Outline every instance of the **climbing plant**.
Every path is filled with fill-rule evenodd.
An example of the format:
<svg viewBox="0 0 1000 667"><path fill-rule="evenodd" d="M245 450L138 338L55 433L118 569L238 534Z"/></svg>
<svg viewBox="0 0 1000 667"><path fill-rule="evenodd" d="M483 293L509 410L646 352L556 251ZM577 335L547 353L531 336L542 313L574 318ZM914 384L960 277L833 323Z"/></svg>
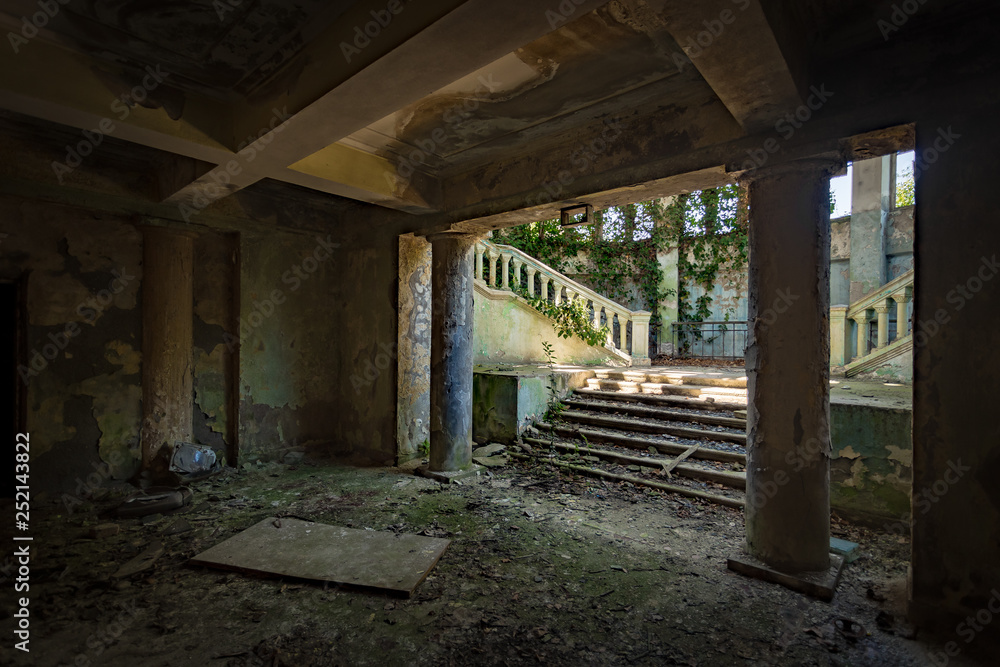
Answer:
<svg viewBox="0 0 1000 667"><path fill-rule="evenodd" d="M608 328L604 326L596 326L591 323L589 313L582 300L564 301L556 305L541 297L529 295L526 289L521 286L514 290L526 300L535 309L552 319L558 336L562 338L578 337L588 344L594 346L601 346L608 340Z"/></svg>
<svg viewBox="0 0 1000 667"><path fill-rule="evenodd" d="M597 291L614 300L630 300L629 287L634 286L642 300L643 307L652 312L651 325L656 328L660 323L658 303L675 293L678 299L678 318L683 321L702 321L711 314L712 291L724 266L743 269L748 263L748 211L743 190L733 185L678 196L665 200L655 200L613 207L595 214L595 222L592 226L563 229L557 220L541 221L495 233L494 241L514 246L563 272L586 274L586 281ZM678 286L676 291L662 289L663 275L657 254L671 248L678 248ZM694 297L691 290L694 285L702 286L702 295ZM536 309L552 305L539 299ZM574 316L565 316L571 322Z"/></svg>

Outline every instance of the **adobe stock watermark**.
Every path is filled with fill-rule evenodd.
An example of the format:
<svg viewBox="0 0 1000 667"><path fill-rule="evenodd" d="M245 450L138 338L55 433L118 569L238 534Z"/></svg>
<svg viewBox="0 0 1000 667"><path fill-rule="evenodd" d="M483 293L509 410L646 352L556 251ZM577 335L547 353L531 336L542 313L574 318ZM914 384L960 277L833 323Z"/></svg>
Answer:
<svg viewBox="0 0 1000 667"><path fill-rule="evenodd" d="M724 32L726 27L736 22L738 15L733 9L728 8L721 11L716 18L704 20L702 23L705 29L688 38L686 44L679 44L684 52L673 52L672 58L679 71L682 71L696 59L702 56ZM733 4L737 6L740 11L744 11L751 5L751 0L731 0Z"/></svg>
<svg viewBox="0 0 1000 667"><path fill-rule="evenodd" d="M993 622L995 616L1000 614L1000 591L994 588L985 607L978 610L974 615L970 615L956 626L955 633L964 639L966 645L971 644L982 631ZM928 652L928 656L931 662L938 667L946 667L952 658L957 657L961 652L962 648L957 641L951 641L944 645L944 652Z"/></svg>
<svg viewBox="0 0 1000 667"><path fill-rule="evenodd" d="M929 486L922 489L920 494L914 495L913 504L922 516L930 512L934 505L944 497L952 487L962 480L966 473L971 472L971 466L964 466L960 458L955 461L948 460L948 468L939 479ZM883 529L887 532L899 536L904 536L908 534L910 524L912 520L912 514L906 513L901 520L884 524Z"/></svg>
<svg viewBox="0 0 1000 667"><path fill-rule="evenodd" d="M115 603L121 610L116 614L107 618L99 629L89 635L86 640L86 650L79 652L75 657L72 664L76 667L90 667L97 664L96 659L121 638L122 634L134 625L139 615L147 610L143 608L138 608L135 599L130 601Z"/></svg>
<svg viewBox="0 0 1000 667"><path fill-rule="evenodd" d="M954 307L951 311L944 308L939 308L931 319L923 319L913 324L913 343L915 347L921 347L927 343L942 330L943 326L949 323L952 318L952 312L960 311L984 288L985 284L993 280L1000 271L1000 264L994 254L990 257L983 256L978 270L962 284L957 284L945 297L947 302Z"/></svg>
<svg viewBox="0 0 1000 667"><path fill-rule="evenodd" d="M117 129L115 122L109 117L103 117L93 130L82 130L83 138L74 145L66 145L66 156L64 162L52 161L51 167L60 185L62 185L64 176L71 174L96 148L102 144L105 138ZM134 106L145 101L151 92L159 86L170 73L162 71L161 66L147 66L141 82L127 93L113 99L110 105L111 112L115 114L119 121L125 121L131 113Z"/></svg>
<svg viewBox="0 0 1000 667"><path fill-rule="evenodd" d="M900 31L905 24L915 15L928 0L904 0L903 2L893 5L888 20L881 18L875 23L883 37L884 41L888 42L894 33Z"/></svg>
<svg viewBox="0 0 1000 667"><path fill-rule="evenodd" d="M804 103L792 112L788 113L774 124L775 131L786 142L792 138L798 130L811 120L814 116L835 94L827 89L824 83L817 88L814 84L810 89L811 93ZM746 151L749 158L742 166L743 171L748 171L766 166L771 156L781 151L781 144L776 137L769 137L763 144L761 148Z"/></svg>
<svg viewBox="0 0 1000 667"><path fill-rule="evenodd" d="M405 155L395 168L395 173L385 172L384 177L389 187L393 189L408 186L417 168L421 165L454 135L456 127L472 116L481 103L489 99L493 92L499 89L501 84L495 80L493 74L479 75L477 88L463 103L451 106L441 116L445 124L434 129L426 139L418 139L414 142L417 147Z"/></svg>
<svg viewBox="0 0 1000 667"><path fill-rule="evenodd" d="M230 353L247 338L269 318L277 312L279 306L286 302L287 296L284 290L276 287L267 297L253 302L253 310L244 318L239 318L237 336L227 332L223 332L223 340ZM309 255L305 257L300 264L295 264L281 275L281 282L289 286L288 293L295 293L325 263L331 259L333 250L340 247L340 244L331 242L331 234L324 239L316 237L317 244Z"/></svg>
<svg viewBox="0 0 1000 667"><path fill-rule="evenodd" d="M932 166L940 159L941 155L948 151L962 136L954 132L951 126L947 128L938 128L936 137L930 146L919 153L915 154L914 163L914 178Z"/></svg>
<svg viewBox="0 0 1000 667"><path fill-rule="evenodd" d="M758 314L756 320L759 321L762 331L765 331L777 321L781 315L785 314L800 297L792 293L790 287L783 290L778 290L777 295L771 305Z"/></svg>
<svg viewBox="0 0 1000 667"><path fill-rule="evenodd" d="M341 42L339 46L347 63L351 63L352 59L359 54L373 42L392 22L394 18L402 12L405 7L402 0L389 0L384 9L369 10L373 20L366 22L363 26L359 25L354 27L354 38L352 43Z"/></svg>
<svg viewBox="0 0 1000 667"><path fill-rule="evenodd" d="M283 131L293 116L287 113L287 106L280 110L275 107L268 125L262 128L254 135L250 135L237 146L236 157L232 158L224 165L220 165L209 173L212 183L207 183L211 196L202 191L197 192L190 202L181 202L178 206L179 213L185 222L190 222L193 217L213 203L217 197L225 195L233 178L240 175L245 167L250 164L263 149L270 145L278 133Z"/></svg>
<svg viewBox="0 0 1000 667"><path fill-rule="evenodd" d="M38 0L37 5L40 11L33 13L30 18L26 16L21 16L22 22L21 29L18 33L8 32L8 40L14 53L18 54L21 47L27 44L38 35L40 30L46 27L51 20L55 18L63 5L67 5L71 0Z"/></svg>
<svg viewBox="0 0 1000 667"><path fill-rule="evenodd" d="M608 151L622 135L628 124L624 119L604 121L605 127L596 138L581 143L570 155L569 162L576 170L563 169L557 174L555 179L542 184L545 191L533 196L529 196L526 203L528 207L549 204L562 198L566 188L572 184L579 176L585 174L599 157Z"/></svg>
<svg viewBox="0 0 1000 667"><path fill-rule="evenodd" d="M584 4L587 0L562 0L555 10L551 9L546 9L545 16L552 31L561 25L567 22L578 10L580 6Z"/></svg>
<svg viewBox="0 0 1000 667"><path fill-rule="evenodd" d="M79 322L73 321L66 324L61 332L48 334L49 342L42 345L40 349L34 348L30 351L27 366L19 365L17 369L23 383L26 387L32 378L37 376L67 348L71 340L82 332ZM107 287L93 294L87 299L79 303L74 311L89 324L93 324L104 311L111 307L115 296L125 290L128 284L137 277L129 273L124 266L120 271L115 270L111 272L113 276Z"/></svg>

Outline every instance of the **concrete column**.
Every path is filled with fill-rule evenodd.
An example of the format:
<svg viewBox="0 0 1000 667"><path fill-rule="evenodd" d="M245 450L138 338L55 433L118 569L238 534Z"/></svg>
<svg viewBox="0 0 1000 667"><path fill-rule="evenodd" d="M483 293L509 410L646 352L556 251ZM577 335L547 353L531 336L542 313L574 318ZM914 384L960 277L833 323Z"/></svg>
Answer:
<svg viewBox="0 0 1000 667"><path fill-rule="evenodd" d="M471 461L473 366L473 283L468 279L473 269L473 247L477 239L475 235L449 233L429 236L432 247L432 287L433 295L430 398L431 412L430 443L430 471L451 472L467 468Z"/></svg>
<svg viewBox="0 0 1000 667"><path fill-rule="evenodd" d="M829 362L830 358L829 289L829 176L839 166L830 160L806 160L747 173L750 206L749 343L746 359L748 377L747 498L746 517L747 547L751 555L773 568L790 572L824 570L829 567L830 507L829 474L830 441L829 418Z"/></svg>
<svg viewBox="0 0 1000 667"><path fill-rule="evenodd" d="M877 345L878 349L882 349L888 345L888 313L890 308L888 298L881 304L874 306L877 316L878 321L877 330Z"/></svg>
<svg viewBox="0 0 1000 667"><path fill-rule="evenodd" d="M860 359L868 355L868 339L867 335L868 315L866 310L863 314L857 315L853 318L857 325L857 351L856 358Z"/></svg>
<svg viewBox="0 0 1000 667"><path fill-rule="evenodd" d="M912 299L912 288L907 287L893 295L894 300L897 308L897 318L896 322L897 334L897 340L902 338L909 334L908 328L907 305Z"/></svg>
<svg viewBox="0 0 1000 667"><path fill-rule="evenodd" d="M843 366L850 361L850 353L849 349L850 337L849 321L846 317L848 306L833 306L830 310L830 340L831 352L830 365L835 366Z"/></svg>
<svg viewBox="0 0 1000 667"><path fill-rule="evenodd" d="M853 163L852 206L850 238L850 299L852 304L887 283L886 236L889 214L893 207L893 187L896 163L895 154L882 157L859 161Z"/></svg>
<svg viewBox="0 0 1000 667"><path fill-rule="evenodd" d="M143 421L141 434L142 470L150 472L154 478L167 477L167 468L175 441L191 441L193 431L193 361L192 354L193 332L193 244L194 234L165 227L143 226L142 343L142 389Z"/></svg>

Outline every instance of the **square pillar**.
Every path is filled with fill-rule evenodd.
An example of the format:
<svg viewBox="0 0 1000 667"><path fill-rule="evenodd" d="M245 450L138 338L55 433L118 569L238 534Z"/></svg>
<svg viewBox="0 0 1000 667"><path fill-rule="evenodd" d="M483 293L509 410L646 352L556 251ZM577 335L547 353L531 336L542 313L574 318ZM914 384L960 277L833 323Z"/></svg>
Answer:
<svg viewBox="0 0 1000 667"><path fill-rule="evenodd" d="M829 475L830 442L829 413L830 317L829 288L829 177L840 165L834 160L804 160L746 173L750 206L749 343L746 358L748 384L746 546L751 555L772 568L787 572L818 571L829 568L830 506Z"/></svg>
<svg viewBox="0 0 1000 667"><path fill-rule="evenodd" d="M142 471L149 473L154 481L173 483L174 479L168 468L175 441L191 441L193 432L193 248L194 233L163 226L145 225L140 228L143 238L142 331L142 396L143 418L141 431Z"/></svg>
<svg viewBox="0 0 1000 667"><path fill-rule="evenodd" d="M631 354L633 366L648 366L651 364L648 352L649 328L649 323L652 313L645 311L640 311L632 314L632 352Z"/></svg>
<svg viewBox="0 0 1000 667"><path fill-rule="evenodd" d="M886 236L889 214L893 208L895 171L896 163L895 154L881 157L858 161L853 164L852 207L850 227L850 301L854 303L887 283Z"/></svg>
<svg viewBox="0 0 1000 667"><path fill-rule="evenodd" d="M833 306L830 310L830 347L831 351L830 360L831 366L845 366L850 360L850 321L847 317L848 306Z"/></svg>

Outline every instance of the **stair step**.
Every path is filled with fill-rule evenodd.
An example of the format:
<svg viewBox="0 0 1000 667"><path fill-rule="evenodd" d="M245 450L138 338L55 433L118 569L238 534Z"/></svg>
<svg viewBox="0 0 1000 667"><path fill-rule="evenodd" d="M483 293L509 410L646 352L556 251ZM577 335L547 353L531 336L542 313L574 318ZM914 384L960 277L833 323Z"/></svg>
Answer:
<svg viewBox="0 0 1000 667"><path fill-rule="evenodd" d="M561 415L564 420L579 423L625 431L655 434L671 435L684 438L731 442L746 445L746 435L742 433L735 433L708 431L699 429L647 423L618 418L590 414L573 410L567 410Z"/></svg>
<svg viewBox="0 0 1000 667"><path fill-rule="evenodd" d="M744 375L737 377L674 371L655 372L633 370L596 370L596 378L600 380L612 380L642 383L658 383L662 384L745 389L747 385L747 379Z"/></svg>
<svg viewBox="0 0 1000 667"><path fill-rule="evenodd" d="M740 429L745 430L746 426L745 419L732 418L709 415L692 414L668 410L662 407L648 407L624 402L620 403L598 403L592 400L585 400L569 398L562 400L564 404L586 410L605 412L622 412L639 417L643 417L675 421L696 423Z"/></svg>
<svg viewBox="0 0 1000 667"><path fill-rule="evenodd" d="M709 401L699 397L695 398L682 396L660 395L636 393L606 392L601 390L580 388L574 391L580 396L597 398L616 401L680 408L719 411L727 411L746 410L745 402L739 402Z"/></svg>
<svg viewBox="0 0 1000 667"><path fill-rule="evenodd" d="M531 444L543 447L551 446L561 451L568 452L576 452L584 455L595 456L604 460L622 465L638 465L651 468L660 469L671 462L667 460L628 456L617 452L587 447L580 447L570 444L558 443L546 441L539 438L527 437L523 439ZM682 476L716 483L745 491L746 483L745 473L723 471L682 464L676 464L672 472Z"/></svg>
<svg viewBox="0 0 1000 667"><path fill-rule="evenodd" d="M746 402L747 389L720 387L704 387L665 383L649 382L636 382L624 380L616 380L591 378L587 380L587 388L603 391L615 391L632 394L671 395L676 396L707 397Z"/></svg>
<svg viewBox="0 0 1000 667"><path fill-rule="evenodd" d="M584 437L587 441L612 444L644 451L650 447L654 447L662 454L680 454L689 449L687 445L648 438L633 434L615 434L602 432L580 427L572 427L564 425L554 425L542 422L534 425L537 430L548 431L574 438ZM729 463L737 463L746 466L746 455L739 452L728 452L702 447L694 452L689 458Z"/></svg>

